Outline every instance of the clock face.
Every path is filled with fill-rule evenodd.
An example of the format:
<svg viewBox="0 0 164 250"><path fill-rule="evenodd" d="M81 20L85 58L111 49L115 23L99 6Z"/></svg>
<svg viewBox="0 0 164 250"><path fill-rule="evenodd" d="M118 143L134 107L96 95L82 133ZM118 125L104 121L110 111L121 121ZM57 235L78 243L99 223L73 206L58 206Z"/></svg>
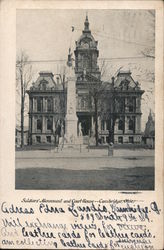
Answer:
<svg viewBox="0 0 164 250"><path fill-rule="evenodd" d="M81 44L84 49L88 49L89 47L89 46L88 42L84 41L81 43Z"/></svg>

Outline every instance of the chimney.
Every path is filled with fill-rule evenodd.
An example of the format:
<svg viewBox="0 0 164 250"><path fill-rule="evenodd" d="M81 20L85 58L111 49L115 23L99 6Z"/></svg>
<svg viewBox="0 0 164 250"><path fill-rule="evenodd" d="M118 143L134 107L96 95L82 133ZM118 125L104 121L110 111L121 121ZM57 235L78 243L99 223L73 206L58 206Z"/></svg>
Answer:
<svg viewBox="0 0 164 250"><path fill-rule="evenodd" d="M59 77L57 75L56 79L58 85L59 83Z"/></svg>
<svg viewBox="0 0 164 250"><path fill-rule="evenodd" d="M112 85L114 88L114 82L115 78L114 77L110 78L112 79Z"/></svg>

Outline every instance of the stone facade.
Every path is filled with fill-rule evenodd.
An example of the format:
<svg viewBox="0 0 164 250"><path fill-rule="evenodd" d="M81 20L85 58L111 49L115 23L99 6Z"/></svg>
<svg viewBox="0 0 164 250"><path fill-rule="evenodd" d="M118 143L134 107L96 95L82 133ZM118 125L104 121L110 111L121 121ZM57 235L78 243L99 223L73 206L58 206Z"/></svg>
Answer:
<svg viewBox="0 0 164 250"><path fill-rule="evenodd" d="M98 48L97 50L98 43L93 37L89 28L89 23L87 15L86 18L84 25L84 29L78 41L76 41L76 48L74 52L75 56L75 72L77 80L76 82L77 102L77 111L78 121L81 123L83 136L87 136L94 132L94 112L92 100L90 100L89 95L89 89L88 91L89 86L99 83L100 83L101 75L99 68L97 64L99 53Z"/></svg>
<svg viewBox="0 0 164 250"><path fill-rule="evenodd" d="M84 29L78 41L76 41L76 47L74 52L75 56L75 66L76 92L76 112L78 120L77 129L77 134L79 134L79 125L82 136L88 140L88 136L94 139L95 127L95 109L93 99L90 95L90 88L94 88L99 85L104 86L104 91L99 98L98 109L98 125L99 143L104 144L111 142L118 143L140 143L142 138L141 133L141 97L144 92L140 87L139 83L133 79L130 71L119 71L116 77L111 79L111 82L101 82L101 73L99 69L97 61L98 61L99 52L97 48L98 44L95 40L90 31L88 18L87 15L84 24ZM66 91L63 91L62 85L55 83L52 72L40 72L38 79L33 85L28 92L29 96L29 126L30 144L44 143L54 143L58 142L59 136L65 132L66 100L67 95Z"/></svg>
<svg viewBox="0 0 164 250"><path fill-rule="evenodd" d="M100 126L100 134L103 143L109 142L111 139L115 143L140 143L142 139L141 132L141 97L144 91L140 89L139 83L134 81L131 75L131 71L121 71L117 74L116 79L112 78L112 83L109 84L106 90L107 97L103 102L107 105L108 109L104 108L105 111L103 115L101 115ZM109 100L111 101L109 106Z"/></svg>
<svg viewBox="0 0 164 250"><path fill-rule="evenodd" d="M33 85L27 92L29 95L29 144L38 144L43 143L50 144L58 142L58 137L61 133L61 130L64 123L65 112L65 108L64 104L65 94L60 84L56 84L54 80L52 72L40 72L37 81Z"/></svg>
<svg viewBox="0 0 164 250"><path fill-rule="evenodd" d="M76 85L77 91L77 115L82 127L83 136L87 135L91 136L94 135L94 129L95 125L93 101L89 96L89 90L90 86L97 86L97 84L104 84L104 94L99 99L99 115L98 119L99 137L99 142L103 144L113 141L115 143L140 143L142 138L141 137L141 97L144 91L140 89L139 83L134 81L130 71L120 71L115 79L113 77L111 81L103 83L101 80L101 74L97 62L99 54L97 47L98 43L91 34L89 27L88 17L87 16L84 25L84 29L80 38L76 43L75 56L75 72L77 79Z"/></svg>

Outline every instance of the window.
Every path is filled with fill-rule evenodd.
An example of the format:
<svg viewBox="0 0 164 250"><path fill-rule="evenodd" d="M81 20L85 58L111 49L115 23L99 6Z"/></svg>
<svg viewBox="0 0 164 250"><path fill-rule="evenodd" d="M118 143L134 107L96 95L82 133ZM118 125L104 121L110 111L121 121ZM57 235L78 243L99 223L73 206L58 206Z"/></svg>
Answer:
<svg viewBox="0 0 164 250"><path fill-rule="evenodd" d="M104 130L105 126L105 121L103 119L101 122L101 130Z"/></svg>
<svg viewBox="0 0 164 250"><path fill-rule="evenodd" d="M119 112L122 112L120 113L124 112L124 98L120 98L119 103Z"/></svg>
<svg viewBox="0 0 164 250"><path fill-rule="evenodd" d="M134 143L133 137L131 135L129 138L129 143Z"/></svg>
<svg viewBox="0 0 164 250"><path fill-rule="evenodd" d="M40 112L42 111L42 100L43 99L39 98L37 100L37 111Z"/></svg>
<svg viewBox="0 0 164 250"><path fill-rule="evenodd" d="M120 136L118 138L118 143L124 144L123 143L123 138L124 137Z"/></svg>
<svg viewBox="0 0 164 250"><path fill-rule="evenodd" d="M37 119L37 130L42 130L42 120L41 119Z"/></svg>
<svg viewBox="0 0 164 250"><path fill-rule="evenodd" d="M125 108L125 98L119 97L118 96L115 100L115 108L116 112L121 113L123 113Z"/></svg>
<svg viewBox="0 0 164 250"><path fill-rule="evenodd" d="M44 90L42 91L46 90L46 86L48 83L44 78L41 82L40 80L40 85L39 85L41 90Z"/></svg>
<svg viewBox="0 0 164 250"><path fill-rule="evenodd" d="M84 68L87 69L91 67L90 63L91 65L91 60L89 55L88 54L84 54L86 55L83 55L82 60L82 64L83 70Z"/></svg>
<svg viewBox="0 0 164 250"><path fill-rule="evenodd" d="M85 108L85 101L83 97L81 100L81 108Z"/></svg>
<svg viewBox="0 0 164 250"><path fill-rule="evenodd" d="M38 144L39 143L41 142L41 137L40 136L36 136L36 140Z"/></svg>
<svg viewBox="0 0 164 250"><path fill-rule="evenodd" d="M101 143L104 144L105 140L103 136L101 138Z"/></svg>
<svg viewBox="0 0 164 250"><path fill-rule="evenodd" d="M47 111L50 112L53 110L52 100L50 99L48 99L47 102Z"/></svg>
<svg viewBox="0 0 164 250"><path fill-rule="evenodd" d="M129 112L133 112L133 106L131 104L129 107Z"/></svg>
<svg viewBox="0 0 164 250"><path fill-rule="evenodd" d="M129 112L135 112L135 106L136 100L134 96L133 98L129 98L128 100L128 104Z"/></svg>
<svg viewBox="0 0 164 250"><path fill-rule="evenodd" d="M51 136L46 136L47 142L50 143L51 143Z"/></svg>
<svg viewBox="0 0 164 250"><path fill-rule="evenodd" d="M109 132L110 128L110 120L107 120L107 129Z"/></svg>
<svg viewBox="0 0 164 250"><path fill-rule="evenodd" d="M123 130L124 128L124 123L120 118L118 125L118 130Z"/></svg>
<svg viewBox="0 0 164 250"><path fill-rule="evenodd" d="M109 143L110 141L109 140L109 136L106 137L106 142Z"/></svg>
<svg viewBox="0 0 164 250"><path fill-rule="evenodd" d="M134 128L134 123L132 119L130 119L129 122L129 130L133 130Z"/></svg>
<svg viewBox="0 0 164 250"><path fill-rule="evenodd" d="M52 118L48 118L47 121L47 130L52 130L53 123Z"/></svg>

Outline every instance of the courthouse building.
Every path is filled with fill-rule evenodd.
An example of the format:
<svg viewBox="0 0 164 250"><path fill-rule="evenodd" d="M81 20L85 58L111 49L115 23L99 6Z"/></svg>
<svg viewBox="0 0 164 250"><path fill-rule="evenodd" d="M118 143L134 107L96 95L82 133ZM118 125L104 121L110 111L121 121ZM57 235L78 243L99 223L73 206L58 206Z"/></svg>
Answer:
<svg viewBox="0 0 164 250"><path fill-rule="evenodd" d="M50 72L40 72L38 79L34 82L32 87L27 92L29 95L29 140L30 144L49 143L47 144L58 142L58 136L61 135L61 131L62 121L64 121L65 113L65 93L63 90L63 85L59 84L54 81L54 75Z"/></svg>
<svg viewBox="0 0 164 250"><path fill-rule="evenodd" d="M89 91L90 86L104 85L104 90L99 98L98 113L98 120L99 142L103 144L113 141L115 143L141 143L141 97L144 91L140 89L139 83L133 80L131 71L119 71L116 77L111 79L111 82L101 82L101 73L98 66L98 58L99 54L98 47L98 43L92 35L89 26L88 16L84 22L84 29L78 41L76 41L76 47L74 52L75 56L76 93L77 100L76 107L78 123L81 123L83 138L94 137L95 117L95 113L93 101L89 94L90 90ZM64 133L64 129L66 110L66 91L61 84L55 83L53 74L50 72L40 72L37 81L33 85L28 92L29 96L29 128L30 142L31 144L42 143L53 143L58 141L58 136L62 136Z"/></svg>

